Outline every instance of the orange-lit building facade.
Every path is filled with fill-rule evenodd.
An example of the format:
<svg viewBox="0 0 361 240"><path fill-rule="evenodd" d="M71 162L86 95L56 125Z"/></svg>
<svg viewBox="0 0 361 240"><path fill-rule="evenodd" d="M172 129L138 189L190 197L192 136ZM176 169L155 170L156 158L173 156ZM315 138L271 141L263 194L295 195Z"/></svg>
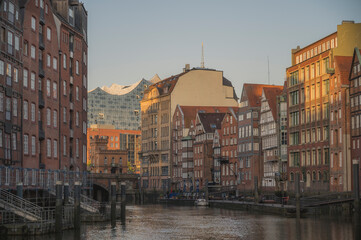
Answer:
<svg viewBox="0 0 361 240"><path fill-rule="evenodd" d="M127 150L113 149L108 148L109 141L109 137L96 135L88 141L90 146L89 149L90 155L89 153L90 160L89 171L93 173L111 173L115 174L120 173L128 173L128 164L127 157L128 155Z"/></svg>
<svg viewBox="0 0 361 240"><path fill-rule="evenodd" d="M98 136L105 138L106 137L108 138L107 143L107 150L118 150L127 151L127 158L126 158L129 163L129 165L133 168L135 173L139 173L140 164L139 160L139 156L141 140L140 131L136 130L123 130L115 129L114 126L108 125L91 125L91 128L87 128L88 146L88 160L87 158L88 168L89 168L92 162L91 156L92 156L91 148L90 144L90 140Z"/></svg>
<svg viewBox="0 0 361 240"><path fill-rule="evenodd" d="M344 73L348 63L347 56L352 56L354 47L361 44L355 35L361 31L361 24L356 24L352 22L345 22L337 26L337 31L305 47L292 50L292 66L287 68L288 120L288 190L293 191L295 174L299 172L301 180L301 189L306 193L336 191L351 191L351 166L349 132L349 125L347 121L349 101L347 94L348 85Z"/></svg>

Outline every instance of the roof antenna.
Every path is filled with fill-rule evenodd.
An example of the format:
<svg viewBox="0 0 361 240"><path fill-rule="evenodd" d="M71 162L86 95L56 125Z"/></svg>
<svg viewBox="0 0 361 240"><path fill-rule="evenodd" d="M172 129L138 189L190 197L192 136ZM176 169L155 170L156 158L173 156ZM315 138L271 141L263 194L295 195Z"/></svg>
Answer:
<svg viewBox="0 0 361 240"><path fill-rule="evenodd" d="M203 42L202 43L202 53L201 64L201 68L205 68L204 65L204 55Z"/></svg>
<svg viewBox="0 0 361 240"><path fill-rule="evenodd" d="M268 85L270 85L270 76L269 63L269 56L267 56L268 66Z"/></svg>

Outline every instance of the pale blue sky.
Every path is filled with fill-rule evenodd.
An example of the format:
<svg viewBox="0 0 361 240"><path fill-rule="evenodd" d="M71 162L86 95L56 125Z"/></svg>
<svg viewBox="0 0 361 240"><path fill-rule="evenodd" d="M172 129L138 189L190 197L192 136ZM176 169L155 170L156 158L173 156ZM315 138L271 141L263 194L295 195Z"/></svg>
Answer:
<svg viewBox="0 0 361 240"><path fill-rule="evenodd" d="M89 89L114 83L125 85L131 84L144 78L149 80L156 72L162 79L180 73L185 64L189 63L192 67L199 67L201 59L201 43L204 42L205 67L224 71L224 76L231 80L239 97L243 83L267 83L267 56L269 56L271 84L283 84L286 67L290 66L291 59L290 55L291 49L298 45L302 47L336 31L338 25L344 20L353 20L361 23L361 0L312 0L296 1L266 0L251 1L235 0L156 0L139 1L135 0L83 0L88 11L89 69Z"/></svg>

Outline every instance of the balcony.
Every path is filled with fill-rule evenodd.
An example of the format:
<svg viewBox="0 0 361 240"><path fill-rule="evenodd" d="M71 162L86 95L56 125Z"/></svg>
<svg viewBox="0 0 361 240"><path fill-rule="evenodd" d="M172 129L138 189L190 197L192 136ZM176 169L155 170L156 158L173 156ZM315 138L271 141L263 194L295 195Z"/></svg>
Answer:
<svg viewBox="0 0 361 240"><path fill-rule="evenodd" d="M41 90L39 90L38 103L40 109L44 108L45 104L44 97L43 99L43 94Z"/></svg>
<svg viewBox="0 0 361 240"><path fill-rule="evenodd" d="M45 25L44 10L42 7L40 10L40 17L39 22L41 25Z"/></svg>
<svg viewBox="0 0 361 240"><path fill-rule="evenodd" d="M39 132L39 140L41 141L45 139L45 132L43 128L42 121L40 121L38 122Z"/></svg>
<svg viewBox="0 0 361 240"><path fill-rule="evenodd" d="M333 68L329 68L327 66L326 70L326 73L329 74L334 74L335 73L335 69Z"/></svg>
<svg viewBox="0 0 361 240"><path fill-rule="evenodd" d="M218 160L221 164L225 164L229 163L229 158L227 157L219 157Z"/></svg>
<svg viewBox="0 0 361 240"><path fill-rule="evenodd" d="M39 48L40 50L44 50L45 47L43 34L39 33Z"/></svg>
<svg viewBox="0 0 361 240"><path fill-rule="evenodd" d="M43 61L41 60L39 60L39 74L38 74L40 78L44 78L45 74L43 67Z"/></svg>

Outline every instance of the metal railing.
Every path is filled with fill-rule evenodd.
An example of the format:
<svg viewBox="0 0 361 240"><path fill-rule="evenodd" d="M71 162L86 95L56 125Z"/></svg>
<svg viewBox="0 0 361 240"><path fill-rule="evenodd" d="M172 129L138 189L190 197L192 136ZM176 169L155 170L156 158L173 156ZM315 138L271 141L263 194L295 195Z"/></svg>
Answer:
<svg viewBox="0 0 361 240"><path fill-rule="evenodd" d="M9 210L16 214L25 218L32 221L41 220L41 216L42 208L33 203L29 201L19 197L5 190L1 189L0 190L0 204L4 209Z"/></svg>

